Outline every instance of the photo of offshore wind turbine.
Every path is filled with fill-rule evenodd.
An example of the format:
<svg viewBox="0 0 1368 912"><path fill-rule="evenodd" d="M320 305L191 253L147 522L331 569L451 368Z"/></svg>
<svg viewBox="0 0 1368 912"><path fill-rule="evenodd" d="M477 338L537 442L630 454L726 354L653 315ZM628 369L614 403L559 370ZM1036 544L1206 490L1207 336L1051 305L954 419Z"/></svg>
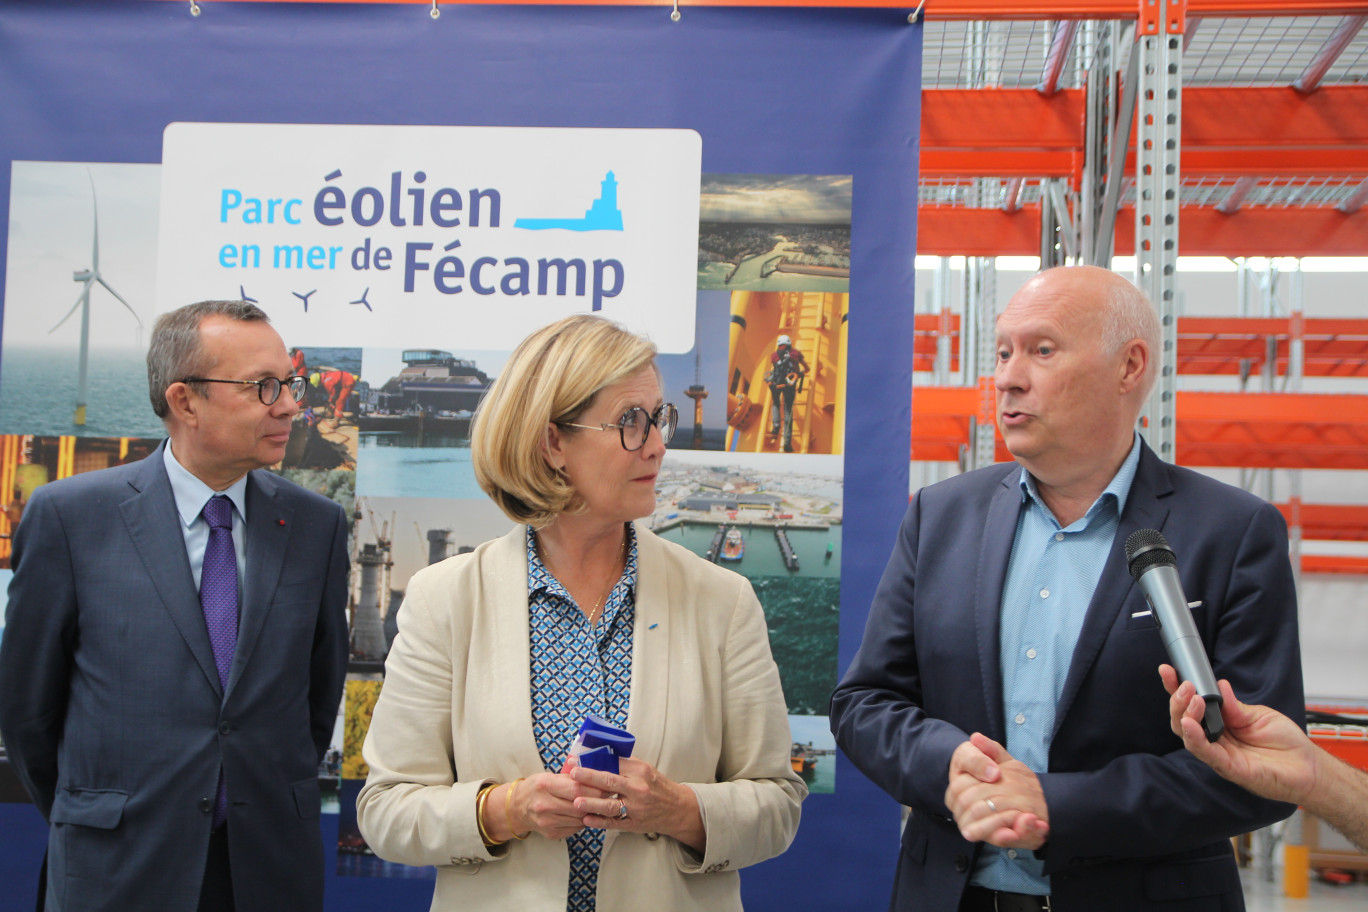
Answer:
<svg viewBox="0 0 1368 912"><path fill-rule="evenodd" d="M143 324L129 303L105 281L100 272L99 261L98 207L93 178L87 168L87 175L91 185L93 220L93 244L90 268L78 270L73 273L73 280L83 283L82 291L72 309L49 331L49 335L57 331L79 308L81 312L81 325L79 347L78 385L73 422L76 426L85 426L86 419L89 334L89 309L92 286L98 283L133 314L140 333Z"/></svg>

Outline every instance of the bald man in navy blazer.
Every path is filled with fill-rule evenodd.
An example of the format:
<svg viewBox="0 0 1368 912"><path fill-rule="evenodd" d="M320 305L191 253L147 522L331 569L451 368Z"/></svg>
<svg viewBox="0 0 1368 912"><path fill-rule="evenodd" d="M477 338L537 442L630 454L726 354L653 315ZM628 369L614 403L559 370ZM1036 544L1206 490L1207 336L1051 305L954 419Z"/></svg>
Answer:
<svg viewBox="0 0 1368 912"><path fill-rule="evenodd" d="M12 763L49 825L45 908L54 912L150 912L318 910L323 906L323 865L317 765L332 736L347 662L348 523L340 506L260 469L280 461L305 381L293 379L285 347L262 311L245 302L202 302L159 317L148 353L149 394L170 438L141 462L56 481L36 489L16 533L5 637L0 648L0 727ZM231 501L231 536L238 580L235 643L212 642L198 588L213 534L200 510L217 493ZM231 578L233 567L215 564L214 579Z"/></svg>
<svg viewBox="0 0 1368 912"><path fill-rule="evenodd" d="M1168 658L1143 594L1127 573L1123 542L1136 529L1157 528L1174 547L1187 600L1216 674L1248 698L1304 719L1295 598L1285 524L1276 508L1259 498L1159 459L1135 434L1137 416L1155 375L1160 330L1153 309L1132 284L1103 268L1071 267L1044 271L1020 289L996 323L998 424L1015 463L992 466L921 489L912 500L875 598L860 649L833 696L830 721L839 746L874 782L911 810L902 838L891 907L896 910L1057 912L1242 910L1244 898L1229 839L1287 817L1293 806L1260 798L1220 778L1187 752L1171 730L1165 691L1155 685L1157 667Z"/></svg>

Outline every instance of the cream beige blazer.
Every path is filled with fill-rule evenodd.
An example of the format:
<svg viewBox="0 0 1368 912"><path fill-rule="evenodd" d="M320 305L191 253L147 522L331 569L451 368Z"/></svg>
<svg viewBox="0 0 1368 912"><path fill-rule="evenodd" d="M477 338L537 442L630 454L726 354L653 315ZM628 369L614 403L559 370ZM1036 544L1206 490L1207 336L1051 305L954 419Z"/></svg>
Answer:
<svg viewBox="0 0 1368 912"><path fill-rule="evenodd" d="M525 528L517 527L504 537L424 569L411 579L398 619L399 630L386 663L386 678L363 749L370 775L356 802L360 830L377 856L404 864L438 866L432 910L470 909L565 912L569 865L566 845L537 835L489 851L478 834L474 813L477 790L487 781L506 782L544 770L531 729L529 620ZM708 840L703 857L667 837L608 830L598 881L598 910L740 910L738 870L785 851L795 835L806 787L790 767L786 709L761 607L747 580L637 526L638 572L628 728L637 738L634 755L695 790Z"/></svg>

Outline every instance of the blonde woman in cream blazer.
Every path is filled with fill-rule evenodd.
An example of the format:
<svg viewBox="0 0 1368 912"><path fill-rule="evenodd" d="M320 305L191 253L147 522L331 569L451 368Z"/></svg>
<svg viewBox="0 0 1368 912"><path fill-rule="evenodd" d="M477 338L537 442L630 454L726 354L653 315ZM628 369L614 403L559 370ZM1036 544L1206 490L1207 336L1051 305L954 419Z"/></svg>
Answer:
<svg viewBox="0 0 1368 912"><path fill-rule="evenodd" d="M741 909L738 869L781 854L794 839L806 788L791 768L786 708L760 604L747 580L657 536L635 521L655 509L654 480L677 417L673 406L661 403L653 346L600 318L578 315L535 333L517 349L482 406L472 437L473 460L482 486L519 525L503 537L422 570L411 579L398 617L399 631L386 663L386 679L363 750L370 774L357 802L359 828L377 856L404 864L438 866L432 909L509 909L527 912ZM590 660L630 664L625 721L637 744L620 777L581 768L565 775L535 725L533 655L538 649L529 580L533 559L564 586L576 630L605 632L595 625L630 621L630 650ZM596 886L585 890L581 856L595 832Z"/></svg>

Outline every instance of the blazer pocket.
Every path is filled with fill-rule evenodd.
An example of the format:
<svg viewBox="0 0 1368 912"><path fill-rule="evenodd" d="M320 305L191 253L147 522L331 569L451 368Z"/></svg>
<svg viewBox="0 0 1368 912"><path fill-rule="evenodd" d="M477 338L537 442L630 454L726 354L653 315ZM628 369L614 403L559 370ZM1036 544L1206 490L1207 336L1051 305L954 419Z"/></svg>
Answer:
<svg viewBox="0 0 1368 912"><path fill-rule="evenodd" d="M1228 854L1218 857L1151 865L1145 868L1142 875L1143 891L1146 899L1152 901L1172 901L1197 897L1236 893L1242 889L1237 870L1233 860Z"/></svg>
<svg viewBox="0 0 1368 912"><path fill-rule="evenodd" d="M1157 626L1151 607L1147 600L1142 597L1135 601L1129 601L1126 606L1127 611L1126 622L1127 630L1151 629ZM1204 630L1204 620L1209 610L1204 600L1191 600L1191 593L1186 593L1190 599L1189 610L1199 631Z"/></svg>
<svg viewBox="0 0 1368 912"><path fill-rule="evenodd" d="M318 781L316 777L294 783L291 787L297 812L301 819L314 819L319 817L321 812L321 799Z"/></svg>
<svg viewBox="0 0 1368 912"><path fill-rule="evenodd" d="M115 829L120 823L128 798L127 791L65 788L56 793L49 820L53 823L73 824L108 830Z"/></svg>

